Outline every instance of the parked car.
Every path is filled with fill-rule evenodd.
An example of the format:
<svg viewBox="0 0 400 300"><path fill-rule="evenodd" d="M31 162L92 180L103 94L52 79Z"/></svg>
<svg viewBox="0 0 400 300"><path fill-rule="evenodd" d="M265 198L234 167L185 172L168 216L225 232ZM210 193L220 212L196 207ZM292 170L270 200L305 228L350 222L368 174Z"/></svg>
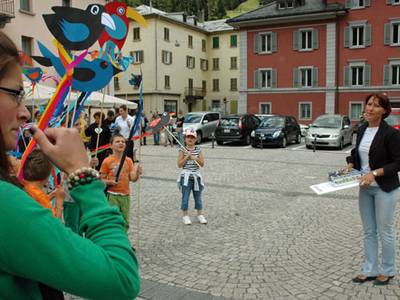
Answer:
<svg viewBox="0 0 400 300"><path fill-rule="evenodd" d="M197 133L197 143L201 143L202 140L211 137L218 125L220 118L220 112L191 112L184 115L183 131L189 128L194 129Z"/></svg>
<svg viewBox="0 0 400 300"><path fill-rule="evenodd" d="M307 135L307 132L309 128L309 126L304 124L299 124L301 132L301 136L304 137Z"/></svg>
<svg viewBox="0 0 400 300"><path fill-rule="evenodd" d="M344 115L336 115L326 114L320 116L311 124L309 129L305 140L307 148L312 148L315 142L315 146L333 147L341 149L348 144L352 145L353 133L353 129L349 117Z"/></svg>
<svg viewBox="0 0 400 300"><path fill-rule="evenodd" d="M251 132L257 128L260 123L260 119L254 115L250 114L243 114L241 115L230 115L222 117L218 126L215 132L215 137L218 145L222 145L224 142L231 141L239 141L248 146L251 142Z"/></svg>
<svg viewBox="0 0 400 300"><path fill-rule="evenodd" d="M385 120L389 125L399 130L400 130L400 110L398 109L393 109L391 113Z"/></svg>
<svg viewBox="0 0 400 300"><path fill-rule="evenodd" d="M264 119L260 124L258 128L254 130L251 134L252 140L252 146L257 147L267 145L273 145L280 146L284 148L287 146L288 142L301 143L301 132L300 127L295 118L291 116L283 116L275 115Z"/></svg>
<svg viewBox="0 0 400 300"><path fill-rule="evenodd" d="M254 115L260 119L260 121L264 121L263 120L272 116L274 116L274 114L256 114Z"/></svg>

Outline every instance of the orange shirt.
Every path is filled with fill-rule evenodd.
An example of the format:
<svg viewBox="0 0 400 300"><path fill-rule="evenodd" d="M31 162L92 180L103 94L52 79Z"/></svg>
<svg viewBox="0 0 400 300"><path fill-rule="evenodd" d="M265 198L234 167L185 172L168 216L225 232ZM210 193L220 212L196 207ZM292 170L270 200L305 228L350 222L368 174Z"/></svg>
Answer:
<svg viewBox="0 0 400 300"><path fill-rule="evenodd" d="M55 217L56 217L56 212L54 208L51 203L51 198L42 190L37 186L34 184L30 183L26 180L24 183L24 188L27 193L37 202L43 207L46 208L50 209Z"/></svg>
<svg viewBox="0 0 400 300"><path fill-rule="evenodd" d="M133 162L130 158L126 157L125 162L123 166L118 184L114 186L108 186L108 191L114 193L126 195L130 195L129 180L129 174L134 170L134 166ZM113 155L109 155L103 162L100 169L100 173L103 175L107 175L106 180L114 180L120 163L120 158Z"/></svg>

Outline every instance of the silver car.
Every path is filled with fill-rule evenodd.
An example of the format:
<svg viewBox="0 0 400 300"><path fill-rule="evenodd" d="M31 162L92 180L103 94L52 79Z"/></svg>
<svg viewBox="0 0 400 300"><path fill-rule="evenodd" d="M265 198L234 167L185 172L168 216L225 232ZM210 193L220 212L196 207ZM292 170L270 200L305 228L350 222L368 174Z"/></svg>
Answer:
<svg viewBox="0 0 400 300"><path fill-rule="evenodd" d="M216 112L191 112L184 115L183 131L189 128L194 129L197 133L197 143L199 143L206 138L211 137L217 127L219 123L220 117L220 113Z"/></svg>
<svg viewBox="0 0 400 300"><path fill-rule="evenodd" d="M332 115L326 114L320 116L311 124L306 136L305 141L307 148L312 148L315 142L315 146L334 147L342 150L345 145L352 144L353 134L353 129L349 117L344 115Z"/></svg>

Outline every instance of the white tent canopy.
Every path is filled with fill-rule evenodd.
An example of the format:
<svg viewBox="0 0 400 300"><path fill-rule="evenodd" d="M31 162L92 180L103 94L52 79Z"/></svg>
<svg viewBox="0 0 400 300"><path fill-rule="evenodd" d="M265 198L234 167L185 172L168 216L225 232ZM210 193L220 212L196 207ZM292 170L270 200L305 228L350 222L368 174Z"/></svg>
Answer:
<svg viewBox="0 0 400 300"><path fill-rule="evenodd" d="M104 95L104 101L102 106L103 94L98 92L93 92L86 101L85 104L86 107L102 107L107 108L118 107L124 104L130 109L134 109L137 108L137 104L126 100L108 95ZM47 86L40 84L36 84L33 94L29 93L24 103L28 106L35 106L46 105L53 95L56 89L52 87ZM75 101L79 95L77 92L72 92L70 96L67 96L67 100ZM31 91L31 83L24 81L25 92Z"/></svg>

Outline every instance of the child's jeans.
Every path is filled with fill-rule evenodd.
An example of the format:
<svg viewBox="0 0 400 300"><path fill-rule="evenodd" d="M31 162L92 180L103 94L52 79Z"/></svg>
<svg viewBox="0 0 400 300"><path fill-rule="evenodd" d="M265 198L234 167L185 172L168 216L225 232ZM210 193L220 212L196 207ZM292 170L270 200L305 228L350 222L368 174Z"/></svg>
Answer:
<svg viewBox="0 0 400 300"><path fill-rule="evenodd" d="M201 193L203 189L203 187L200 183L200 178L198 178L199 191L195 191L194 188L194 181L193 177L190 177L188 181L188 185L186 186L183 185L185 179L181 178L182 202L181 205L181 210L186 211L188 210L189 199L191 191L193 191L193 193L195 204L195 209L198 210L202 210L202 206Z"/></svg>

